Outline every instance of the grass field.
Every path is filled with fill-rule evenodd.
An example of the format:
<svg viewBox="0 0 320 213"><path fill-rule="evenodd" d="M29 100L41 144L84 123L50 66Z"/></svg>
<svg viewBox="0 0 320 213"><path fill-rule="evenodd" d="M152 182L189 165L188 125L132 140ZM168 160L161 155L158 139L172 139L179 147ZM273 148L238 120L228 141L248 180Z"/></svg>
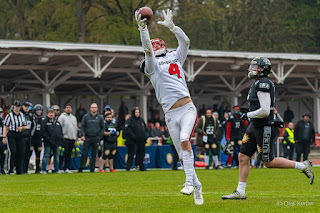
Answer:
<svg viewBox="0 0 320 213"><path fill-rule="evenodd" d="M193 196L181 195L179 192L185 179L183 171L159 170L151 170L146 172L134 171L129 172L121 171L114 173L90 173L56 174L38 175L34 174L26 175L0 176L0 192L0 212L167 212L296 212L320 212L320 187L317 177L320 177L320 168L314 168L315 178L314 184L310 185L305 175L296 170L266 169L251 169L246 193L248 200L221 200L222 195L233 192L237 187L238 169L210 170L196 169L198 176L203 186L204 206L194 206Z"/></svg>

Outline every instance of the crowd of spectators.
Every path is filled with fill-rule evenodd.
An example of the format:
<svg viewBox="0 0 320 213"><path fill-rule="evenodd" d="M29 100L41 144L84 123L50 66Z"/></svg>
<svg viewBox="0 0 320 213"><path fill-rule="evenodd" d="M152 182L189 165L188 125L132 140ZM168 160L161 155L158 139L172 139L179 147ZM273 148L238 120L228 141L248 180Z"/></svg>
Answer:
<svg viewBox="0 0 320 213"><path fill-rule="evenodd" d="M66 173L72 173L69 169L71 154L75 149L79 139L83 142L83 146L78 172L82 172L87 166L88 153L91 147L90 172L99 172L110 171L115 172L115 158L117 150L117 139L121 132L128 150L128 160L126 170L130 171L133 161L133 157L136 153L136 165L142 171L146 170L143 163L145 152L145 144L148 138L151 146L170 144L170 136L166 127L164 119L160 119L160 110L155 110L150 107L148 109L148 119L146 123L140 116L140 109L136 106L131 112L122 100L117 113L107 104L100 115L97 104L92 103L88 113L82 103L73 115L73 110L70 104L66 104L62 113L59 106L55 105L47 109L47 115L43 114L44 108L39 104L34 106L26 100L22 105L19 101L7 106L2 99L0 111L1 142L0 149L0 173L5 174L4 166L7 152L8 154L8 174L13 174L15 168L17 174L27 173L30 168L30 156L35 151L35 173L41 173L45 174L51 169L55 173L61 173L60 169ZM219 165L220 159L221 140L227 132L227 125L230 120L230 116L235 116L223 102L218 108L217 103L208 109L204 104L200 107L198 112L199 118L203 125L196 129L197 144L198 149L197 156L198 161L204 155L206 167L212 166L217 169L228 165ZM307 159L311 144L315 142L315 132L308 113L304 114L303 119L297 123L295 133L292 121L294 115L289 106L284 114L288 127L284 128L283 157L295 158L298 162L303 154L303 160ZM207 123L205 116L213 119L212 121L217 123L213 125L215 130L212 139L208 138L204 128ZM234 145L222 147L222 151L226 153L231 149L229 156L238 154L232 149ZM44 154L41 163L40 154L43 148ZM237 165L234 155L231 160ZM54 164L50 167L52 156ZM176 158L174 168L177 169Z"/></svg>

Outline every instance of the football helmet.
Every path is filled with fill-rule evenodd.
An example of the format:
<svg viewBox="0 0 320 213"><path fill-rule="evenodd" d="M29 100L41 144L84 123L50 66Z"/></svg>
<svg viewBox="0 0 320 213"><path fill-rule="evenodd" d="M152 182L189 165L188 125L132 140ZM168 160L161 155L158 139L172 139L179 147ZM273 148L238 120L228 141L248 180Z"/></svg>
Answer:
<svg viewBox="0 0 320 213"><path fill-rule="evenodd" d="M162 39L156 38L157 39L152 39L151 42L155 56L165 55L167 52L167 48L164 41Z"/></svg>
<svg viewBox="0 0 320 213"><path fill-rule="evenodd" d="M251 62L249 65L248 72L248 78L255 78L268 77L268 76L271 72L271 64L268 58L262 57L255 57Z"/></svg>
<svg viewBox="0 0 320 213"><path fill-rule="evenodd" d="M233 151L233 146L231 144L226 142L227 143L223 143L221 146L222 150L223 150L224 154L228 155L232 154L234 150Z"/></svg>
<svg viewBox="0 0 320 213"><path fill-rule="evenodd" d="M39 116L41 116L43 112L43 106L39 104L36 104L33 109L34 109L34 113Z"/></svg>
<svg viewBox="0 0 320 213"><path fill-rule="evenodd" d="M59 112L60 112L60 107L57 105L53 105L51 108L51 109L56 110Z"/></svg>

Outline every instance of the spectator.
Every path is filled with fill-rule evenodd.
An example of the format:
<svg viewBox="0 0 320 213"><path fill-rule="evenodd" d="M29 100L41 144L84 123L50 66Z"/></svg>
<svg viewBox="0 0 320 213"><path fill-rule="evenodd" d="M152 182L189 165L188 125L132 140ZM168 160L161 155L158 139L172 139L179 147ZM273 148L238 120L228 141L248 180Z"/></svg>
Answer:
<svg viewBox="0 0 320 213"><path fill-rule="evenodd" d="M136 147L136 162L140 168L141 171L146 171L146 169L143 163L145 152L145 145L147 138L147 127L144 121L140 116L140 109L136 106L132 111L132 117L131 117L126 121L125 126L126 144L128 148L128 157L126 171L130 171L130 170L132 166L134 154L134 150Z"/></svg>
<svg viewBox="0 0 320 213"><path fill-rule="evenodd" d="M105 162L108 158L108 163L110 171L111 172L117 172L114 168L114 163L113 161L117 151L117 138L119 135L119 130L115 121L113 121L113 118L111 113L107 113L105 119L105 129L103 139L103 153L102 160L100 163L100 172L102 173L104 172L103 167L105 163Z"/></svg>
<svg viewBox="0 0 320 213"><path fill-rule="evenodd" d="M248 126L248 121L246 120L242 120L240 116L240 108L239 106L235 106L233 107L233 111L232 115L230 112L229 117L227 122L226 137L226 143L228 144L230 143L233 147L233 154L228 156L228 162L227 162L229 169L231 166L233 161L235 161L235 165L237 166L239 165L238 156L238 152L240 152L240 148L242 144L242 137L244 133L245 132L242 132L244 128L244 126Z"/></svg>
<svg viewBox="0 0 320 213"><path fill-rule="evenodd" d="M0 106L0 141L1 139L0 148L0 173L4 175L5 174L4 167L5 160L7 148L5 144L2 143L3 137L2 131L4 123L3 125L4 118L3 120L3 110Z"/></svg>
<svg viewBox="0 0 320 213"><path fill-rule="evenodd" d="M64 149L64 154L62 160L63 161L59 164L62 165L64 159L64 173L72 173L69 169L70 162L71 158L71 153L77 142L77 120L75 116L71 114L72 110L72 109L71 105L67 104L65 107L64 113L61 114L58 119L59 123L61 124L63 136L63 143L65 150Z"/></svg>
<svg viewBox="0 0 320 213"><path fill-rule="evenodd" d="M23 166L25 151L25 145L23 137L22 130L28 129L27 128L26 122L24 114L20 112L21 105L20 101L14 101L13 107L13 111L8 114L5 119L3 129L3 139L2 141L4 145L8 143L9 157L9 165L10 165L9 169L8 174L14 174L14 168L16 167L17 174L23 174ZM7 135L8 129L9 131Z"/></svg>
<svg viewBox="0 0 320 213"><path fill-rule="evenodd" d="M164 133L163 132L160 128L160 123L158 122L156 122L154 127L151 131L151 132L150 136L156 138L160 140L152 140L152 145L158 145L158 143L162 143L162 141L161 140Z"/></svg>
<svg viewBox="0 0 320 213"><path fill-rule="evenodd" d="M298 121L298 122L295 126L294 136L296 147L297 158L296 161L300 163L301 158L301 154L303 154L303 161L307 160L308 159L308 155L310 151L310 145L315 142L315 130L313 125L310 121L311 115L308 113L304 113L303 118L303 120Z"/></svg>
<svg viewBox="0 0 320 213"><path fill-rule="evenodd" d="M54 110L55 115L55 119L59 119L58 118L60 115L60 107L58 105L54 105L50 108Z"/></svg>
<svg viewBox="0 0 320 213"><path fill-rule="evenodd" d="M198 133L196 143L199 147L200 146L204 147L205 151L205 153L204 157L206 169L209 169L209 151L211 150L213 157L214 162L217 169L219 168L218 159L218 154L217 150L218 146L216 138L216 134L217 135L219 130L218 121L212 114L212 111L209 109L207 109L204 115L200 117L195 129Z"/></svg>
<svg viewBox="0 0 320 213"><path fill-rule="evenodd" d="M63 136L62 131L61 125L57 119L55 119L55 114L54 109L50 108L47 113L47 117L45 119L43 123L44 127L43 135L44 141L44 154L42 162L42 172L43 174L47 174L47 163L50 156L51 152L53 152L54 162L54 173L60 174L61 173L59 169L59 156L58 152L59 148L59 145L63 139L62 136Z"/></svg>
<svg viewBox="0 0 320 213"><path fill-rule="evenodd" d="M83 146L81 159L80 160L80 164L78 172L82 172L85 167L90 147L91 147L90 171L90 172L94 172L97 152L97 147L100 140L104 132L104 120L102 116L98 113L98 107L96 103L92 103L90 108L90 112L83 116L81 123L81 131L82 135L81 139L84 141Z"/></svg>
<svg viewBox="0 0 320 213"><path fill-rule="evenodd" d="M289 106L287 106L287 109L284 113L284 123L292 122L293 117L294 119L294 115L293 110L292 112Z"/></svg>
<svg viewBox="0 0 320 213"><path fill-rule="evenodd" d="M125 117L128 113L129 112L127 106L126 106L124 101L121 100L121 104L118 110L119 110L119 119L118 117L119 121L119 126L121 126L122 127L125 121Z"/></svg>
<svg viewBox="0 0 320 213"><path fill-rule="evenodd" d="M293 158L294 151L295 147L294 130L294 126L292 122L290 122L289 121L288 126L285 130L283 136L283 148L284 158L287 158L289 155L289 160L292 160Z"/></svg>
<svg viewBox="0 0 320 213"><path fill-rule="evenodd" d="M22 133L24 138L25 148L27 149L25 149L23 169L23 173L27 173L28 171L29 162L30 156L29 157L30 152L31 140L31 131L33 127L33 116L31 112L30 111L30 106L32 106L33 105L29 102L25 102L22 106L21 111L24 115L26 120L27 129L23 130Z"/></svg>
<svg viewBox="0 0 320 213"><path fill-rule="evenodd" d="M87 114L87 110L85 109L83 104L81 103L80 102L80 106L76 111L76 117L78 122L81 122L84 115Z"/></svg>
<svg viewBox="0 0 320 213"><path fill-rule="evenodd" d="M38 174L39 174L41 170L40 165L40 155L42 150L42 146L43 128L44 128L43 123L44 118L42 116L43 110L43 106L39 104L36 104L34 107L33 126L31 133L31 143L29 157L28 161L30 161L30 155L31 157L33 151L35 152L36 160L36 169L35 173Z"/></svg>

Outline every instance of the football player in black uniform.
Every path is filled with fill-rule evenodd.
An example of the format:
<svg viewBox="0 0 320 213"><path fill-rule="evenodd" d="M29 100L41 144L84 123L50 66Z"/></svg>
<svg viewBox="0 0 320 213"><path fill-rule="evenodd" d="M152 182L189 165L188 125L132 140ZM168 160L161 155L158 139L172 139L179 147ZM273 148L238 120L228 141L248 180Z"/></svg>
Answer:
<svg viewBox="0 0 320 213"><path fill-rule="evenodd" d="M258 147L258 152L262 155L262 159L266 167L271 168L295 168L301 170L308 178L312 185L314 176L312 169L311 162L307 160L302 163L293 161L283 158L274 158L273 145L274 130L276 126L281 125L274 121L275 87L272 81L270 81L268 77L271 72L271 63L266 57L256 57L250 63L248 71L248 77L255 80L251 87L247 98L250 105L250 112L244 112L241 118L244 120L250 118L250 123L242 140L242 144L239 155L239 181L237 189L233 194L222 196L222 199L246 199L245 190L250 168L250 158L255 153Z"/></svg>
<svg viewBox="0 0 320 213"><path fill-rule="evenodd" d="M233 107L233 111L232 115L230 112L227 122L226 135L227 144L229 144L230 143L233 147L233 153L229 155L228 156L228 167L230 168L234 159L236 166L239 166L238 155L237 153L241 150L240 149L242 143L243 131L245 129L244 126L248 126L248 121L246 120L242 121L240 115L240 108L239 106L235 106Z"/></svg>
<svg viewBox="0 0 320 213"><path fill-rule="evenodd" d="M0 144L0 173L4 175L6 174L4 170L4 166L5 160L7 149L7 145L6 145L1 142ZM4 122L3 115L3 110L0 106L0 139L2 142L3 137L2 133L3 131L2 132L3 126L3 120Z"/></svg>
<svg viewBox="0 0 320 213"><path fill-rule="evenodd" d="M36 160L36 169L35 173L39 175L41 170L40 165L40 154L42 150L42 142L43 122L44 118L42 117L43 111L43 106L39 104L36 104L34 107L33 128L31 132L31 142L29 158L30 160L30 155L31 157L33 151L35 152Z"/></svg>
<svg viewBox="0 0 320 213"><path fill-rule="evenodd" d="M116 154L117 148L117 138L119 135L119 131L117 123L114 121L111 113L107 113L106 115L105 122L105 129L103 139L103 153L102 160L100 166L100 172L104 173L103 167L106 159L107 160L108 158L110 172L116 172L116 171L113 167L113 159Z"/></svg>

